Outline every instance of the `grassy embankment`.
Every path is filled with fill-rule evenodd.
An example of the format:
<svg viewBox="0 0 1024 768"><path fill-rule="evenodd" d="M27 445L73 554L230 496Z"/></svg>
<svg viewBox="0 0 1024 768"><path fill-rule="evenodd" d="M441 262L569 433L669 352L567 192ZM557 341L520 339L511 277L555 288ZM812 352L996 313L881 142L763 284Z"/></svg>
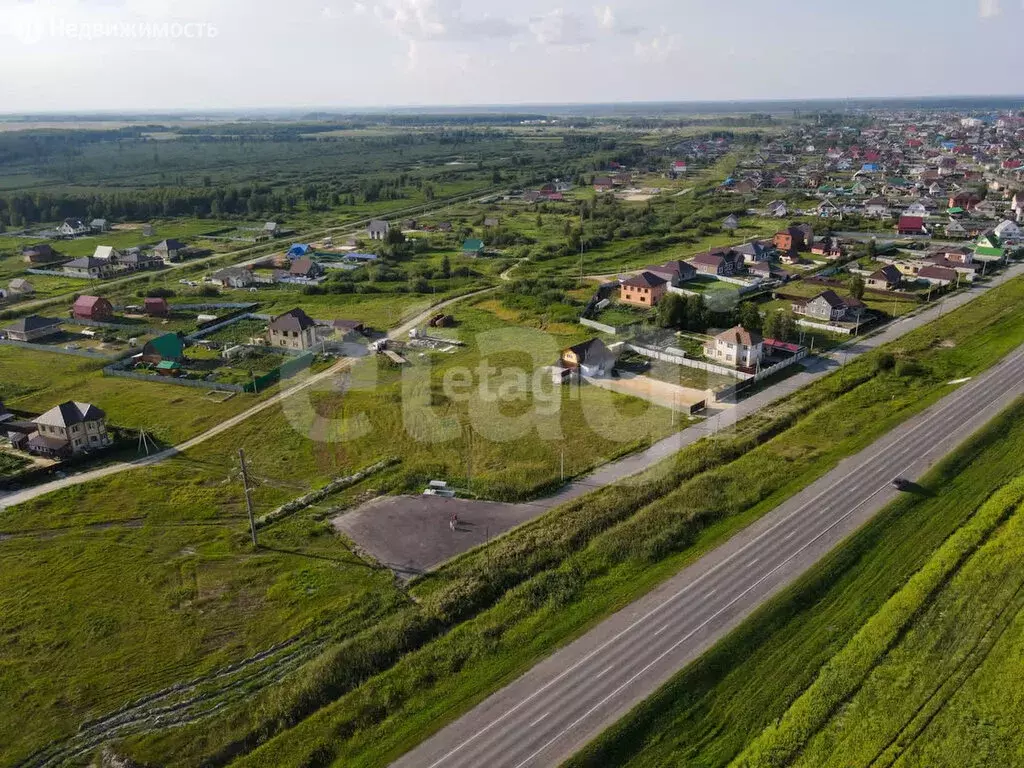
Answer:
<svg viewBox="0 0 1024 768"><path fill-rule="evenodd" d="M613 765L651 768L667 765L736 766L961 765L1012 765L1017 761L1020 704L1009 679L1020 666L1008 661L1021 645L1021 586L1024 582L1020 553L1021 503L1024 498L1024 403L1018 402L922 479L923 493L903 495L822 562L567 764L573 768Z"/></svg>
<svg viewBox="0 0 1024 768"><path fill-rule="evenodd" d="M982 371L1024 341L1024 320L1012 308L1024 289L1024 281L1014 281L890 346L904 361L895 371L880 371L875 352L741 424L738 433L687 449L634 483L608 488L556 511L487 547L457 560L413 587L417 603L377 630L330 649L307 670L237 710L200 726L136 740L128 751L146 760L166 760L170 754L182 765L248 751L280 732L242 762L246 765L383 765L600 618L640 595L894 426L953 389L947 381ZM423 643L447 627L453 628L435 641Z"/></svg>

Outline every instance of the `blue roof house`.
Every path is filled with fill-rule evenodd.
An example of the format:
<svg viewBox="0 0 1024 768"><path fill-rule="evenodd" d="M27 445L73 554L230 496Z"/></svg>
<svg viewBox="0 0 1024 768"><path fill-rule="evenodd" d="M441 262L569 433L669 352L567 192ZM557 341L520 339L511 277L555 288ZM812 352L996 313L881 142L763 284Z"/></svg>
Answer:
<svg viewBox="0 0 1024 768"><path fill-rule="evenodd" d="M293 244L287 252L287 257L292 260L313 254L313 250L309 244Z"/></svg>

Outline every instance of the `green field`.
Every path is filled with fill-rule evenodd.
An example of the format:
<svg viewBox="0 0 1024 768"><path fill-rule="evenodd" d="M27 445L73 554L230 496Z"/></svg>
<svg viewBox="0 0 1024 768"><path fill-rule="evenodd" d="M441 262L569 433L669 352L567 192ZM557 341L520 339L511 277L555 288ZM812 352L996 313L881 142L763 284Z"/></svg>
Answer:
<svg viewBox="0 0 1024 768"><path fill-rule="evenodd" d="M889 765L916 766L1011 765L1018 763L1017 721L1020 713L1011 682L1019 667L1013 660L1021 642L1020 587L1024 580L1019 551L1024 464L1024 404L1018 403L924 478L925 493L902 496L847 542L573 760L573 768L620 765L638 768L670 765L807 766Z"/></svg>
<svg viewBox="0 0 1024 768"><path fill-rule="evenodd" d="M597 620L640 595L914 413L949 391L948 380L982 370L1024 341L1024 320L1008 308L1024 289L1020 279L903 338L892 347L916 365L881 374L874 364L882 352L871 354L741 424L737 435L691 447L649 473L644 481L607 489L559 510L485 548L455 561L414 587L420 608L403 612L385 636L368 634L364 642L384 643L381 662L368 660L358 638L326 654L314 669L269 695L257 696L243 712L202 725L201 730L187 729L133 742L132 755L151 762L176 753L179 765L191 764L237 738L251 747L286 723L300 722L251 754L244 765L300 764L315 755L327 765L382 765ZM452 629L426 645L438 621Z"/></svg>

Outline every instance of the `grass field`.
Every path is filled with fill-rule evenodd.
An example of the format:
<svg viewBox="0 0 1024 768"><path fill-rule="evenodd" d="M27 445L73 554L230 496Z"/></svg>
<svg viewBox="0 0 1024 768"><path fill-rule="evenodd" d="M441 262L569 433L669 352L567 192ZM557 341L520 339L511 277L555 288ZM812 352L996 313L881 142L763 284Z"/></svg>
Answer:
<svg viewBox="0 0 1024 768"><path fill-rule="evenodd" d="M1008 659L1020 643L1020 586L1024 581L1019 552L1024 465L1024 405L1019 402L925 477L921 485L935 494L903 495L835 552L568 764L574 768L614 765L651 768L669 765L720 766L839 766L862 765L943 766L1017 764L1019 704L1007 683L1018 667Z"/></svg>
<svg viewBox="0 0 1024 768"><path fill-rule="evenodd" d="M257 403L252 396L236 396L224 402L216 402L204 391L154 382L141 382L103 376L101 369L107 362L4 346L0 348L0 398L10 407L40 413L69 399L93 403L104 410L111 425L136 429L144 428L159 442L174 444L197 434Z"/></svg>
<svg viewBox="0 0 1024 768"><path fill-rule="evenodd" d="M403 612L400 632L391 625L382 649L386 671L379 672L358 643L327 654L313 673L301 675L270 697L259 695L240 713L193 728L132 742L131 754L150 762L174 754L179 765L193 764L232 741L253 747L286 724L287 729L240 762L244 765L332 764L350 766L381 766L564 642L667 577L901 421L950 390L947 380L985 369L1024 340L1024 321L1011 308L1024 283L1017 280L893 344L892 350L920 366L912 377L874 371L875 352L742 424L740 435L687 449L645 477L647 481L609 489L561 509L483 549L455 561L414 587L420 609ZM454 628L425 645L438 621Z"/></svg>
<svg viewBox="0 0 1024 768"><path fill-rule="evenodd" d="M530 403L503 392L498 380L466 401L448 401L438 386L450 369L476 370L483 352L479 335L505 327L486 312L467 310L460 331L473 334L465 351L418 364L411 375L369 360L351 377L348 395L332 390L312 394L308 411L300 403L268 410L171 461L61 491L5 511L0 520L0 567L10 576L0 587L5 657L0 669L0 699L18 703L0 727L0 762L16 762L53 739L71 734L84 718L102 715L145 693L202 674L302 632L345 638L378 625L410 603L388 572L366 566L312 514L288 519L260 534L264 548L254 552L248 546L236 451L244 447L255 486L253 497L259 515L331 479L390 456L401 456L402 463L330 503L344 503L369 492L420 491L428 480L442 476L485 497L522 498L559 484L561 455L568 477L668 434L673 428L667 411L593 387L555 389L557 412L521 432L502 421L530 411ZM113 424L130 412L125 393L163 393L197 400L188 411L203 413L199 394L146 382L123 389L121 394L104 403ZM82 370L76 386L95 396L106 382ZM518 353L488 353L496 368L526 364ZM58 397L51 389L33 390L14 380L24 401ZM376 390L360 388L363 375L376 377ZM366 419L367 435L343 434ZM182 429L171 419L180 409L168 410L167 431ZM467 455L472 460L472 482L466 480ZM226 405L252 402L237 396ZM317 414L327 419L322 427L314 423Z"/></svg>

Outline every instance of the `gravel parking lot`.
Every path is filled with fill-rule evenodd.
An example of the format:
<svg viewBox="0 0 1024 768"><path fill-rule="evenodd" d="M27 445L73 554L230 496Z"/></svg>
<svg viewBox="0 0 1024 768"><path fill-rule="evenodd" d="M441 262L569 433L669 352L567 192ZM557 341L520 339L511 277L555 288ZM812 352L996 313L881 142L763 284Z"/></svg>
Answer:
<svg viewBox="0 0 1024 768"><path fill-rule="evenodd" d="M350 537L360 548L403 578L411 578L427 571L445 561L537 516L538 508L528 504L510 504L422 495L380 497L336 518L332 522L336 530ZM449 526L453 512L459 518L454 530Z"/></svg>

